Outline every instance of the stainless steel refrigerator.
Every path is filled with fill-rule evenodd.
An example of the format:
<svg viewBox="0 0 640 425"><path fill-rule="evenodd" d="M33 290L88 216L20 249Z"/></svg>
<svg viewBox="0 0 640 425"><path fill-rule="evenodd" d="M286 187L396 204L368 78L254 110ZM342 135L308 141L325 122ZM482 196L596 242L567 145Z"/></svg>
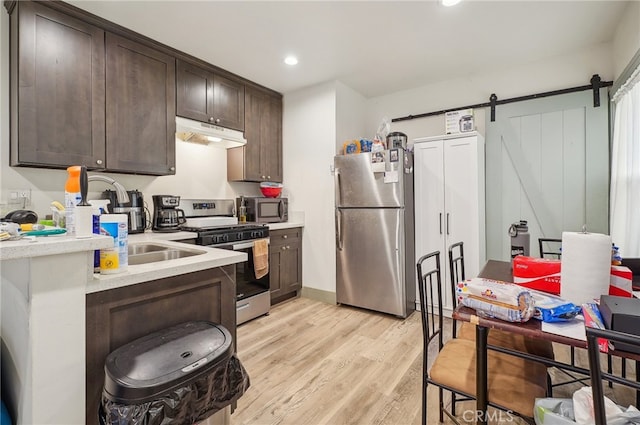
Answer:
<svg viewBox="0 0 640 425"><path fill-rule="evenodd" d="M336 296L339 303L391 314L405 318L415 310L415 306L414 233L413 182L413 154L400 148L377 152L336 156L334 160L334 170L336 203L335 218L337 274Z"/></svg>

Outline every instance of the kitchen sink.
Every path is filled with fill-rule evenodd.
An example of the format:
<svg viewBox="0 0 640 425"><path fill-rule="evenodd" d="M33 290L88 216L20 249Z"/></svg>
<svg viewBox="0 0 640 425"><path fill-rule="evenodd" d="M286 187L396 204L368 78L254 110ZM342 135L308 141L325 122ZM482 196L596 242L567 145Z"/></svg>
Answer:
<svg viewBox="0 0 640 425"><path fill-rule="evenodd" d="M206 253L206 251L194 249L183 249L170 246L147 243L142 244L133 244L128 246L128 265L137 265L172 260L194 256Z"/></svg>
<svg viewBox="0 0 640 425"><path fill-rule="evenodd" d="M140 243L136 244L128 244L128 256L147 253L152 252L163 251L173 249L165 245L161 245L150 243Z"/></svg>

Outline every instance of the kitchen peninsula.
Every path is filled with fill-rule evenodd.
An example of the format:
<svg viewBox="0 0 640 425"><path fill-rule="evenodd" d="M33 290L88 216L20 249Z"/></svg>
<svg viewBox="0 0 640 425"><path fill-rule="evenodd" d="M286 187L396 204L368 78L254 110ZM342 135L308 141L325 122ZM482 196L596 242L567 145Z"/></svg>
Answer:
<svg viewBox="0 0 640 425"><path fill-rule="evenodd" d="M111 238L97 235L87 239L77 239L70 237L50 237L1 243L0 250L1 271L2 349L3 397L17 423L39 423L58 424L85 423L88 417L95 419L86 423L97 423L97 413L88 415L86 405L88 392L98 393L102 388L88 388L86 384L90 376L87 366L92 360L88 354L97 340L109 340L109 334L99 333L95 323L86 323L92 317L88 312L91 299L109 299L110 294L137 292L136 305L146 304L146 295L138 289L149 290L148 282L159 282L158 290L163 289L166 295L172 291L166 286L178 277L208 274L210 280L225 281L226 286L234 286L233 264L246 260L246 254L200 247L202 254L179 259L134 266L119 274L101 276L93 274L93 250L109 247L112 242ZM219 304L230 304L229 310L235 312L234 289L224 291L218 285ZM235 317L226 313L224 323L235 335ZM152 317L141 317L142 321L157 325ZM158 242L172 246L186 246L175 242L164 241ZM163 316L170 316L170 312L164 311ZM111 325L111 332L118 331Z"/></svg>

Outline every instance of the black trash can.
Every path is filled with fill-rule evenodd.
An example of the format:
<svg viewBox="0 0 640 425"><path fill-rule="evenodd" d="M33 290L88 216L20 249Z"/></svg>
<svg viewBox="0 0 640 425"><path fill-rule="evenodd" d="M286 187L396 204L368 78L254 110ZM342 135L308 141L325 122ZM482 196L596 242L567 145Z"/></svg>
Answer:
<svg viewBox="0 0 640 425"><path fill-rule="evenodd" d="M233 350L231 334L223 326L203 321L184 323L159 331L136 340L117 349L108 355L105 365L105 381L99 415L101 424L112 425L126 423L145 424L192 424L203 421L236 401L250 385L249 377Z"/></svg>

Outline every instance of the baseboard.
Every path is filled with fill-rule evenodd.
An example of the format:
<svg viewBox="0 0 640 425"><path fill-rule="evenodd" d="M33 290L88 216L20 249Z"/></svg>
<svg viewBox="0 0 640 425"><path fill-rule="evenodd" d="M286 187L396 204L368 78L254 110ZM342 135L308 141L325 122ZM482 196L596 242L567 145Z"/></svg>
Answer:
<svg viewBox="0 0 640 425"><path fill-rule="evenodd" d="M336 293L334 292L322 290L314 288L306 287L303 286L301 292L301 296L307 298L326 303L330 304L335 305L337 304L336 299Z"/></svg>

